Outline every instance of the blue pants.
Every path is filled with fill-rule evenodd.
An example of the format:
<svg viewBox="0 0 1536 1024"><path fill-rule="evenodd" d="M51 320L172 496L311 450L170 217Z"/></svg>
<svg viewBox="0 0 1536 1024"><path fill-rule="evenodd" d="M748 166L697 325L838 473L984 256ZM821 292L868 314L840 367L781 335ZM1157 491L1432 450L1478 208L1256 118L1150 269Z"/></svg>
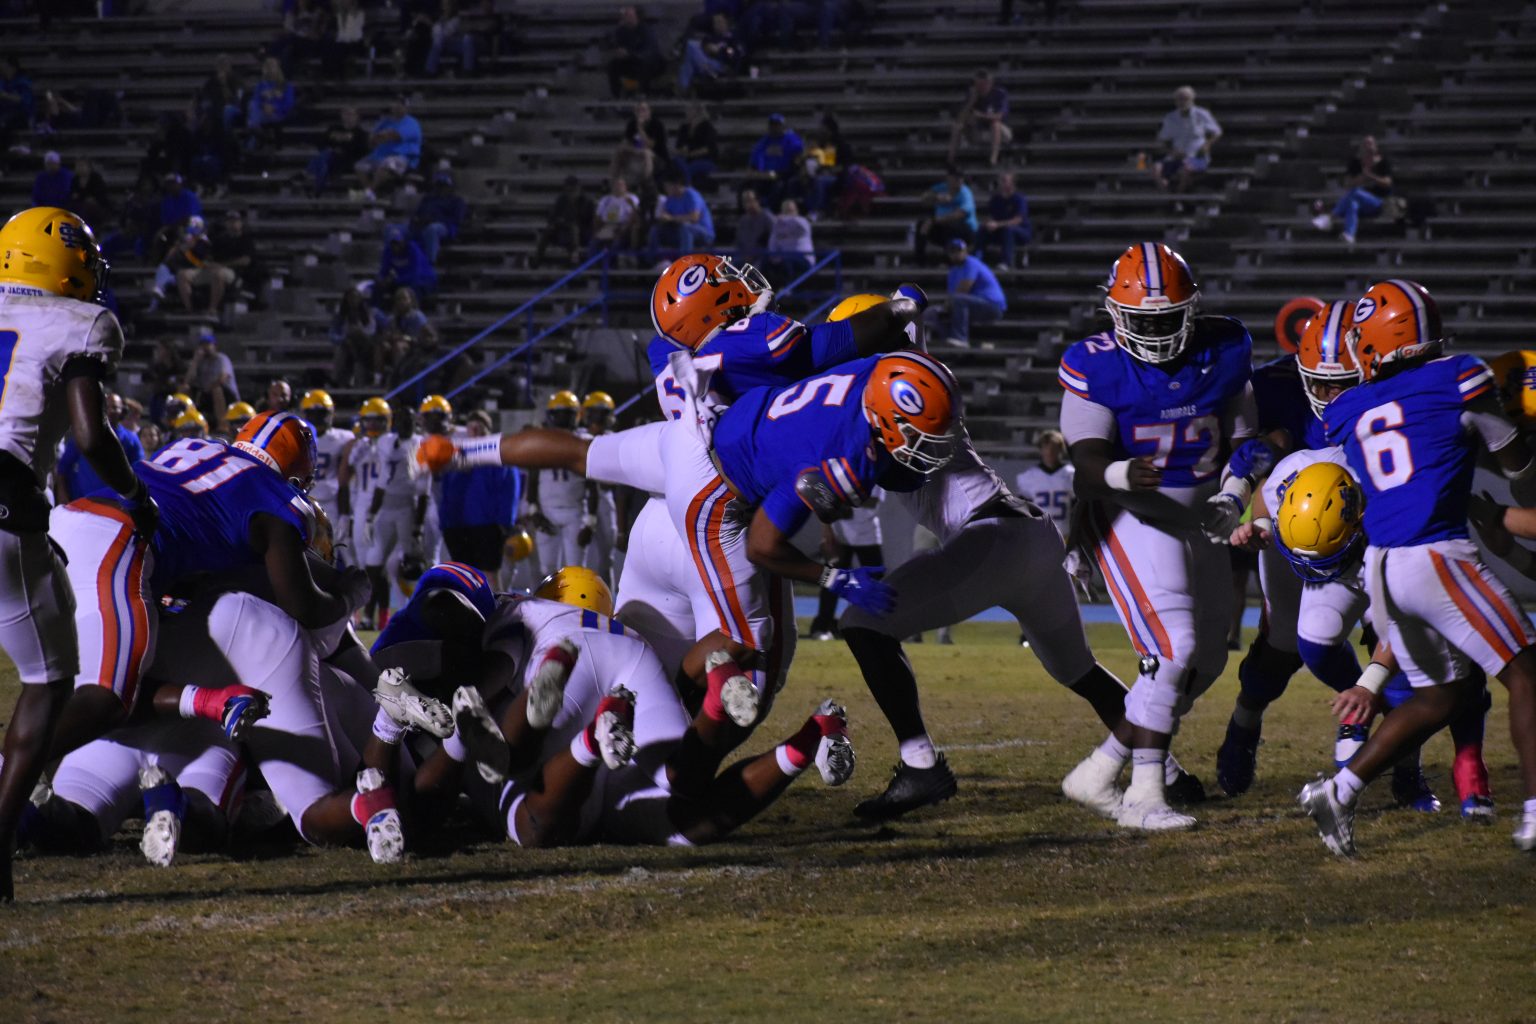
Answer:
<svg viewBox="0 0 1536 1024"><path fill-rule="evenodd" d="M1002 227L983 233L983 245L998 245L1001 250L1001 261L1010 268L1014 267L1016 250L1019 245L1027 245L1031 240L1031 231L1029 227L1022 225Z"/></svg>
<svg viewBox="0 0 1536 1024"><path fill-rule="evenodd" d="M1357 234L1358 222L1361 217L1372 218L1380 213L1384 200L1363 188L1354 188L1344 194L1333 210L1333 216L1342 220L1342 232L1352 237Z"/></svg>
<svg viewBox="0 0 1536 1024"><path fill-rule="evenodd" d="M654 225L649 233L649 246L652 252L663 249L685 253L707 249L714 241L713 235L699 225L679 222L665 222Z"/></svg>
<svg viewBox="0 0 1536 1024"><path fill-rule="evenodd" d="M687 160L680 157L674 157L673 163L683 175L686 182L690 187L697 187L696 183L702 181L707 182L715 172L717 168L714 162L706 158Z"/></svg>
<svg viewBox="0 0 1536 1024"><path fill-rule="evenodd" d="M461 69L465 75L474 74L476 58L475 37L470 33L460 33L456 35L434 37L429 49L425 62L425 70L428 75L434 76L438 74L444 49L455 48L459 51Z"/></svg>
<svg viewBox="0 0 1536 1024"><path fill-rule="evenodd" d="M686 94L695 76L701 73L709 77L719 77L729 69L725 64L707 55L698 40L688 40L678 74L679 93Z"/></svg>
<svg viewBox="0 0 1536 1024"><path fill-rule="evenodd" d="M437 265L440 249L443 241L451 235L451 230L447 225L439 222L433 222L424 226L419 233L415 235L415 239L422 248L430 263Z"/></svg>
<svg viewBox="0 0 1536 1024"><path fill-rule="evenodd" d="M991 323L1002 317L1005 311L1005 307L981 297L964 293L950 293L947 298L949 306L948 311L950 336L965 341L969 341L969 328L972 321L981 324Z"/></svg>

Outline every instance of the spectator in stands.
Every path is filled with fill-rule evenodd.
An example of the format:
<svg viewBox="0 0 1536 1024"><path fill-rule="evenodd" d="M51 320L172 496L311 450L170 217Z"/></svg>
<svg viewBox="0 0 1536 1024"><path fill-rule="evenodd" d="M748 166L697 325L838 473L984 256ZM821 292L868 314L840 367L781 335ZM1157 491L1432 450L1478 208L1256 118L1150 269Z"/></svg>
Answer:
<svg viewBox="0 0 1536 1024"><path fill-rule="evenodd" d="M1000 271L1014 269L1017 246L1030 244L1032 233L1026 198L1017 191L1013 174L1007 171L998 175L996 191L989 198L986 217L981 224L982 231L981 242L984 258L988 247L996 246L1000 251L1000 260L995 267Z"/></svg>
<svg viewBox="0 0 1536 1024"><path fill-rule="evenodd" d="M203 211L199 197L195 192L185 187L184 178L178 173L169 173L163 178L160 206L160 224L162 228L178 228L186 224L193 217L201 217Z"/></svg>
<svg viewBox="0 0 1536 1024"><path fill-rule="evenodd" d="M243 115L247 104L247 91L243 83L234 71L232 59L226 54L222 54L216 59L215 70L203 84L199 93L197 103L201 109L217 113L227 127L235 126Z"/></svg>
<svg viewBox="0 0 1536 1024"><path fill-rule="evenodd" d="M402 288L414 289L415 296L434 292L437 285L436 272L420 246L408 237L402 228L392 225L386 231L379 272L375 281L375 299L381 303L389 300L396 290Z"/></svg>
<svg viewBox="0 0 1536 1024"><path fill-rule="evenodd" d="M664 63L660 47L650 26L645 24L639 6L630 4L619 7L618 24L609 36L607 72L611 98L617 99L628 93L644 91L646 84L664 71Z"/></svg>
<svg viewBox="0 0 1536 1024"><path fill-rule="evenodd" d="M40 106L36 113L35 129L39 135L75 128L95 129L114 126L123 118L118 100L120 93L112 89L90 87L68 93L50 90L44 92Z"/></svg>
<svg viewBox="0 0 1536 1024"><path fill-rule="evenodd" d="M259 247L247 229L245 218L239 209L231 208L225 214L222 229L212 232L213 248L212 262L219 267L234 271L236 282L253 295L253 305L260 309L267 274L258 254Z"/></svg>
<svg viewBox="0 0 1536 1024"><path fill-rule="evenodd" d="M915 229L914 252L919 265L925 261L928 244L943 245L954 239L964 240L968 248L975 244L977 231L979 226L973 193L959 168L952 165L947 170L945 180L931 187L924 195L924 201L934 207L932 215L919 222Z"/></svg>
<svg viewBox="0 0 1536 1024"><path fill-rule="evenodd" d="M734 252L740 261L750 263L764 263L767 257L775 219L763 209L757 193L751 189L745 189L740 196L742 211L736 223Z"/></svg>
<svg viewBox="0 0 1536 1024"><path fill-rule="evenodd" d="M211 422L223 423L228 405L240 400L233 364L227 355L219 351L214 331L205 328L200 332L198 346L182 382L181 390L191 395L197 408L205 413Z"/></svg>
<svg viewBox="0 0 1536 1024"><path fill-rule="evenodd" d="M656 259L659 249L680 254L704 250L713 245L715 232L712 217L706 202L698 191L686 185L680 175L671 172L663 181L664 194L657 207L654 224L649 237L650 258Z"/></svg>
<svg viewBox="0 0 1536 1024"><path fill-rule="evenodd" d="M247 109L247 147L254 149L280 142L280 128L292 115L296 102L296 96L293 84L287 80L280 62L274 56L263 60L260 77L251 93Z"/></svg>
<svg viewBox="0 0 1536 1024"><path fill-rule="evenodd" d="M636 251L639 247L638 233L641 222L638 197L628 189L627 180L616 176L610 183L610 191L599 200L594 211L591 235L593 249L606 248L617 254Z"/></svg>
<svg viewBox="0 0 1536 1024"><path fill-rule="evenodd" d="M712 188L711 177L717 169L719 154L718 134L704 104L696 102L689 106L687 119L679 128L676 135L676 154L673 162L690 186L705 190Z"/></svg>
<svg viewBox="0 0 1536 1024"><path fill-rule="evenodd" d="M408 287L401 287L394 294L390 310L385 319L380 337L382 364L386 367L399 367L416 344L429 337L435 337L435 333L427 318L420 308L415 291ZM374 385L382 384L382 378L376 375Z"/></svg>
<svg viewBox="0 0 1536 1024"><path fill-rule="evenodd" d="M169 174L186 175L190 173L193 151L193 138L184 113L180 111L162 113L157 123L157 129L141 162L139 172L141 176L147 174L157 179Z"/></svg>
<svg viewBox="0 0 1536 1024"><path fill-rule="evenodd" d="M342 295L340 303L329 330L329 338L335 349L332 376L333 383L342 388L355 386L357 367L363 367L365 384L382 379L383 355L381 336L388 319L384 312L372 306L362 292L355 288L348 288Z"/></svg>
<svg viewBox="0 0 1536 1024"><path fill-rule="evenodd" d="M237 269L219 262L217 248L211 239L193 235L189 232L188 240L179 251L187 256L175 270L175 281L184 308L189 312L193 312L193 287L204 286L209 288L208 316L217 318L221 311L226 290L235 283ZM238 212L232 211L238 220Z"/></svg>
<svg viewBox="0 0 1536 1024"><path fill-rule="evenodd" d="M35 99L30 79L22 73L18 62L14 56L0 55L0 148L8 150L17 145L16 137L30 129L35 111Z"/></svg>
<svg viewBox="0 0 1536 1024"><path fill-rule="evenodd" d="M767 132L754 146L750 159L750 176L764 201L771 207L782 200L785 182L799 170L804 145L798 134L788 128L783 114L775 113L769 116Z"/></svg>
<svg viewBox="0 0 1536 1024"><path fill-rule="evenodd" d="M785 282L794 280L809 270L814 258L814 247L811 222L800 213L795 201L787 198L781 205L780 213L773 218L773 226L769 244L771 266L782 270Z"/></svg>
<svg viewBox="0 0 1536 1024"><path fill-rule="evenodd" d="M1376 140L1373 135L1365 135L1358 141L1356 154L1350 159L1345 172L1346 190L1330 213L1322 210L1312 220L1313 225L1321 231L1331 231L1337 218L1340 226L1340 238L1347 244L1355 244L1360 218L1374 218L1380 214L1386 198L1392 194L1392 168L1390 162L1380 154Z"/></svg>
<svg viewBox="0 0 1536 1024"><path fill-rule="evenodd" d="M431 43L426 59L424 69L427 75L435 77L439 72L444 51L457 53L462 75L473 76L475 70L476 52L476 40L460 11L458 0L441 0L440 15L433 26Z"/></svg>
<svg viewBox="0 0 1536 1024"><path fill-rule="evenodd" d="M931 307L924 316L930 327L946 329L945 343L962 348L969 347L969 329L972 322L983 324L997 320L1006 312L1007 306L1005 295L993 272L979 259L970 254L966 241L954 237L946 243L946 254L950 267L947 280L946 307L942 310Z"/></svg>
<svg viewBox="0 0 1536 1024"><path fill-rule="evenodd" d="M313 195L318 196L324 192L335 169L354 167L368 155L371 147L369 133L362 127L356 107L348 106L341 109L340 120L326 129L322 146L311 159L307 169L313 184Z"/></svg>
<svg viewBox="0 0 1536 1024"><path fill-rule="evenodd" d="M151 458L157 453L164 443L164 436L159 427L154 422L145 422L139 428L137 435L142 451L146 452L146 457Z"/></svg>
<svg viewBox="0 0 1536 1024"><path fill-rule="evenodd" d="M376 197L375 193L386 185L397 182L418 165L422 147L422 131L418 121L408 112L408 100L403 94L395 98L386 115L377 122L370 138L373 150L355 165L364 189L364 198L372 202Z"/></svg>
<svg viewBox="0 0 1536 1024"><path fill-rule="evenodd" d="M434 23L438 5L434 0L411 0L400 5L400 18L401 34L396 52L397 76L419 77L424 74L427 56L430 51Z"/></svg>
<svg viewBox="0 0 1536 1024"><path fill-rule="evenodd" d="M240 161L241 143L235 132L227 127L218 113L206 108L198 114L192 135L191 177L206 192L211 189L215 198L222 197L227 190L228 178ZM253 142L262 136L260 132L251 137Z"/></svg>
<svg viewBox="0 0 1536 1024"><path fill-rule="evenodd" d="M456 193L453 174L444 168L433 173L429 191L419 202L410 224L410 236L420 245L431 264L437 265L441 245L444 241L457 239L468 214L467 202Z"/></svg>
<svg viewBox="0 0 1536 1024"><path fill-rule="evenodd" d="M82 157L75 161L74 174L69 196L65 206L80 216L92 226L99 238L103 238L114 207L111 191L101 174L88 158Z"/></svg>
<svg viewBox="0 0 1536 1024"><path fill-rule="evenodd" d="M624 128L624 139L635 142L643 137L646 146L654 155L656 160L663 164L670 161L666 129L662 120L653 110L648 102L641 100L635 104Z"/></svg>
<svg viewBox="0 0 1536 1024"><path fill-rule="evenodd" d="M835 179L831 175L823 174L819 160L807 154L801 161L796 173L785 184L783 195L785 200L793 200L809 219L816 220L826 207L828 193Z"/></svg>
<svg viewBox="0 0 1536 1024"><path fill-rule="evenodd" d="M622 178L635 184L643 204L654 200L656 174L668 159L665 129L661 119L653 113L647 102L636 102L632 116L628 119L609 165L608 179Z"/></svg>
<svg viewBox="0 0 1536 1024"><path fill-rule="evenodd" d="M1212 148L1222 134L1219 124L1209 110L1195 105L1195 90L1189 86L1182 86L1175 91L1175 109L1164 116L1157 138L1165 147L1165 155L1152 163L1151 171L1158 189L1186 192L1195 177L1208 169Z"/></svg>
<svg viewBox="0 0 1536 1024"><path fill-rule="evenodd" d="M745 51L740 41L732 30L729 18L723 12L712 15L710 29L698 37L687 39L678 74L678 90L680 95L689 95L696 78L715 80L732 76L737 73Z"/></svg>
<svg viewBox="0 0 1536 1024"><path fill-rule="evenodd" d="M312 59L320 58L323 54L325 42L330 30L330 13L320 0L297 0L296 4L285 5L285 12L283 20L283 33L273 48L273 52L287 68L292 69Z"/></svg>
<svg viewBox="0 0 1536 1024"><path fill-rule="evenodd" d="M344 80L349 76L352 62L364 57L367 51L366 37L366 13L357 0L332 0L333 27L325 41L322 62L322 72L327 78Z"/></svg>
<svg viewBox="0 0 1536 1024"><path fill-rule="evenodd" d="M995 82L991 70L981 69L976 72L964 103L956 118L951 137L948 158L950 164L957 163L961 140L968 136L974 141L980 141L989 147L989 164L994 166L998 163L1003 146L1012 143L1013 132L1006 122L1010 107L1006 90Z"/></svg>
<svg viewBox="0 0 1536 1024"><path fill-rule="evenodd" d="M545 226L539 233L531 266L536 267L542 263L546 253L551 246L563 251L565 261L574 264L584 250L593 223L594 204L582 187L579 179L573 175L565 178L562 189L556 196L547 214Z"/></svg>
<svg viewBox="0 0 1536 1024"><path fill-rule="evenodd" d="M44 156L43 169L35 176L32 191L32 206L68 207L74 181L74 173L63 166L60 154L55 151L49 151Z"/></svg>
<svg viewBox="0 0 1536 1024"><path fill-rule="evenodd" d="M182 272L199 270L212 256L212 246L202 216L188 218L185 226L164 229L172 241L159 262L151 285L152 297L150 312L154 312L165 297L168 289L176 286L179 292ZM182 295L184 311L189 314L194 313L189 291Z"/></svg>
<svg viewBox="0 0 1536 1024"><path fill-rule="evenodd" d="M287 378L279 376L269 381L263 398L257 407L258 412L281 412L292 411L294 406L294 394L292 384Z"/></svg>

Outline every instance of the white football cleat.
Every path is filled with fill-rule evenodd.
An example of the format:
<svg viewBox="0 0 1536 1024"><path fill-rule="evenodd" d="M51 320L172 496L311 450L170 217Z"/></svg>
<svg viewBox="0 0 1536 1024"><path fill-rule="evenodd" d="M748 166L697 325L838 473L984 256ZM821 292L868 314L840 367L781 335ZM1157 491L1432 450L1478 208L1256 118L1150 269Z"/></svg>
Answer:
<svg viewBox="0 0 1536 1024"><path fill-rule="evenodd" d="M1134 787L1125 793L1115 821L1122 827L1146 831L1167 831L1193 828L1197 823L1197 819L1174 809L1167 804L1162 788L1150 788L1138 791Z"/></svg>
<svg viewBox="0 0 1536 1024"><path fill-rule="evenodd" d="M818 707L813 717L824 720L832 718L832 731L826 732L827 722L823 721L824 733L819 743L815 761L823 781L827 786L839 786L847 782L853 775L856 767L856 754L847 730L846 709L830 697Z"/></svg>
<svg viewBox="0 0 1536 1024"><path fill-rule="evenodd" d="M526 717L530 727L541 730L548 729L563 705L564 690L572 672L574 663L578 655L578 649L572 640L565 638L555 645L569 660L551 656L553 651L547 653L527 687Z"/></svg>
<svg viewBox="0 0 1536 1024"><path fill-rule="evenodd" d="M636 749L633 731L635 693L619 684L601 703L595 717L594 735L603 763L611 770L622 768L632 760Z"/></svg>
<svg viewBox="0 0 1536 1024"><path fill-rule="evenodd" d="M160 867L171 867L177 855L182 828L182 817L185 813L186 801L170 775L158 764L148 764L140 769L138 777L141 793L168 787L160 796L169 798L170 806L164 806L165 801L145 801L145 824L142 833L140 847L148 863Z"/></svg>
<svg viewBox="0 0 1536 1024"><path fill-rule="evenodd" d="M1124 766L1096 748L1062 780L1061 789L1067 798L1108 819L1117 819L1125 795L1116 782Z"/></svg>
<svg viewBox="0 0 1536 1024"><path fill-rule="evenodd" d="M479 691L471 686L464 686L455 691L452 708L457 730L483 780L489 784L498 785L505 781L510 766L510 753L503 734L489 712Z"/></svg>
<svg viewBox="0 0 1536 1024"><path fill-rule="evenodd" d="M402 668L387 668L380 675L374 693L375 700L395 723L407 730L418 729L440 739L450 737L454 728L454 717L450 709L440 701L422 692L411 683L409 675Z"/></svg>
<svg viewBox="0 0 1536 1024"><path fill-rule="evenodd" d="M1351 856L1356 852L1353 836L1354 806L1342 803L1337 798L1334 779L1320 779L1305 784L1298 796L1299 805L1313 818L1320 835L1329 851L1341 856Z"/></svg>
<svg viewBox="0 0 1536 1024"><path fill-rule="evenodd" d="M739 727L748 728L757 721L759 710L759 693L747 675L739 673L727 679L720 689L720 700L729 719ZM705 662L706 673L733 659L726 651L716 651L708 655Z"/></svg>
<svg viewBox="0 0 1536 1024"><path fill-rule="evenodd" d="M1525 810L1512 836L1515 847L1523 851L1529 851L1536 850L1536 811Z"/></svg>
<svg viewBox="0 0 1536 1024"><path fill-rule="evenodd" d="M397 807L388 807L375 812L365 824L366 843L371 858L375 863L384 864L399 863L404 859L405 845L402 825ZM359 773L356 783L356 791L360 794L371 792L383 787L386 783L382 772L375 768L368 768Z"/></svg>

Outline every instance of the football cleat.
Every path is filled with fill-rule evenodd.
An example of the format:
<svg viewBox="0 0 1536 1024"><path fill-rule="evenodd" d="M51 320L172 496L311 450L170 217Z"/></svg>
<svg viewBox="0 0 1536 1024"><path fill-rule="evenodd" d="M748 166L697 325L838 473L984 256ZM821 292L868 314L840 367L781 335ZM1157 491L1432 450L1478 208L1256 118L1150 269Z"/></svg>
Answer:
<svg viewBox="0 0 1536 1024"><path fill-rule="evenodd" d="M1461 800L1461 818L1468 823L1485 824L1491 824L1496 817L1494 801L1491 796L1483 795L1471 795Z"/></svg>
<svg viewBox="0 0 1536 1024"><path fill-rule="evenodd" d="M449 737L454 729L454 718L451 710L440 701L421 692L411 683L409 675L402 668L388 668L381 673L374 694L375 700L396 724L407 730L418 729L440 739Z"/></svg>
<svg viewBox="0 0 1536 1024"><path fill-rule="evenodd" d="M1216 767L1218 784L1229 796L1238 796L1246 792L1252 785L1256 772L1256 757L1261 735L1261 729L1246 729L1231 718L1228 724L1224 740L1217 753Z"/></svg>
<svg viewBox="0 0 1536 1024"><path fill-rule="evenodd" d="M595 715L593 736L604 764L612 771L626 766L633 758L636 747L633 732L635 693L620 685L601 701Z"/></svg>
<svg viewBox="0 0 1536 1024"><path fill-rule="evenodd" d="M846 709L830 697L819 706L813 716L821 724L823 734L819 743L815 760L823 781L827 786L839 786L847 782L853 775L856 765L856 754L847 731Z"/></svg>
<svg viewBox="0 0 1536 1024"><path fill-rule="evenodd" d="M378 864L400 863L404 858L405 846L402 824L397 807L389 806L376 811L369 817L364 826L367 846L371 859ZM387 785L382 772L375 768L368 768L359 773L356 783L356 790L359 795L371 793Z"/></svg>
<svg viewBox="0 0 1536 1024"><path fill-rule="evenodd" d="M1517 848L1524 851L1536 850L1536 811L1525 810L1521 820L1512 834L1513 842Z"/></svg>
<svg viewBox="0 0 1536 1024"><path fill-rule="evenodd" d="M246 733L254 724L267 716L269 712L269 699L267 694L241 686L228 689L245 691L228 696L224 702L220 725L230 742L240 742Z"/></svg>
<svg viewBox="0 0 1536 1024"><path fill-rule="evenodd" d="M149 864L161 867L171 866L176 856L187 806L187 798L175 780L158 764L149 764L140 769L138 779L143 802L145 822L140 843L141 850Z"/></svg>
<svg viewBox="0 0 1536 1024"><path fill-rule="evenodd" d="M1181 806L1191 806L1204 803L1208 797L1201 778L1183 769L1170 753L1165 764L1165 773L1170 767L1173 773L1171 778L1165 777L1164 794L1166 799Z"/></svg>
<svg viewBox="0 0 1536 1024"><path fill-rule="evenodd" d="M569 679L579 652L574 642L567 638L558 642L544 657L527 688L526 717L530 727L541 730L548 729L563 705L565 687Z"/></svg>
<svg viewBox="0 0 1536 1024"><path fill-rule="evenodd" d="M1410 765L1399 765L1393 769L1391 786L1393 797L1400 806L1423 813L1437 813L1441 808L1441 802L1430 787L1419 765L1415 763Z"/></svg>
<svg viewBox="0 0 1536 1024"><path fill-rule="evenodd" d="M491 715L479 691L472 686L463 686L454 692L452 707L456 729L482 779L489 784L498 785L506 780L510 764L510 753L503 734Z"/></svg>
<svg viewBox="0 0 1536 1024"><path fill-rule="evenodd" d="M1353 829L1355 810L1354 806L1344 804L1337 799L1334 779L1321 777L1317 780L1306 784L1299 793L1298 802L1314 821L1320 836L1330 851L1341 856L1352 856L1355 852Z"/></svg>
<svg viewBox="0 0 1536 1024"><path fill-rule="evenodd" d="M895 819L911 811L948 800L957 793L957 783L944 755L940 752L933 767L917 768L899 761L885 790L877 796L861 802L854 809L854 814L863 819L876 822Z"/></svg>
<svg viewBox="0 0 1536 1024"><path fill-rule="evenodd" d="M719 698L729 719L739 727L746 728L756 723L759 712L759 693L747 675L738 673L729 677L721 686ZM707 656L705 666L707 674L733 659L724 651L716 651Z"/></svg>
<svg viewBox="0 0 1536 1024"><path fill-rule="evenodd" d="M1121 827L1146 831L1164 831L1190 829L1196 826L1198 820L1169 806L1163 793L1155 789L1149 789L1138 792L1133 788L1127 791L1116 816L1116 821Z"/></svg>
<svg viewBox="0 0 1536 1024"><path fill-rule="evenodd" d="M1335 745L1335 763L1338 768L1346 767L1369 737L1369 726L1365 724L1345 724L1338 727Z"/></svg>
<svg viewBox="0 0 1536 1024"><path fill-rule="evenodd" d="M1096 748L1074 768L1061 782L1062 793L1070 800L1093 811L1103 817L1111 819L1117 818L1125 795L1116 782L1124 766Z"/></svg>

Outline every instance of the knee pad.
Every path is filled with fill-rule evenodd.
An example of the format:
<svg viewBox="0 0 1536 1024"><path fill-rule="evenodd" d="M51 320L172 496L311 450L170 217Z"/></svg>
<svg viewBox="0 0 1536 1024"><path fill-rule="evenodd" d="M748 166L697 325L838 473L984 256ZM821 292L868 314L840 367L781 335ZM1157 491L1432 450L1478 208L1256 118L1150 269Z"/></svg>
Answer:
<svg viewBox="0 0 1536 1024"><path fill-rule="evenodd" d="M1132 725L1158 733L1172 735L1176 729L1180 707L1186 703L1186 690L1191 682L1191 670L1179 662L1163 661L1150 673L1143 671L1127 697L1125 717Z"/></svg>
<svg viewBox="0 0 1536 1024"><path fill-rule="evenodd" d="M1249 700L1266 706L1279 698L1287 687L1290 679L1303 663L1301 654L1276 649L1262 635L1255 638L1239 667L1238 673L1241 692Z"/></svg>
<svg viewBox="0 0 1536 1024"><path fill-rule="evenodd" d="M1347 641L1335 644L1321 644L1301 638L1298 645L1301 657L1311 672L1326 685L1338 693L1354 686L1360 676L1362 670L1359 662Z"/></svg>

